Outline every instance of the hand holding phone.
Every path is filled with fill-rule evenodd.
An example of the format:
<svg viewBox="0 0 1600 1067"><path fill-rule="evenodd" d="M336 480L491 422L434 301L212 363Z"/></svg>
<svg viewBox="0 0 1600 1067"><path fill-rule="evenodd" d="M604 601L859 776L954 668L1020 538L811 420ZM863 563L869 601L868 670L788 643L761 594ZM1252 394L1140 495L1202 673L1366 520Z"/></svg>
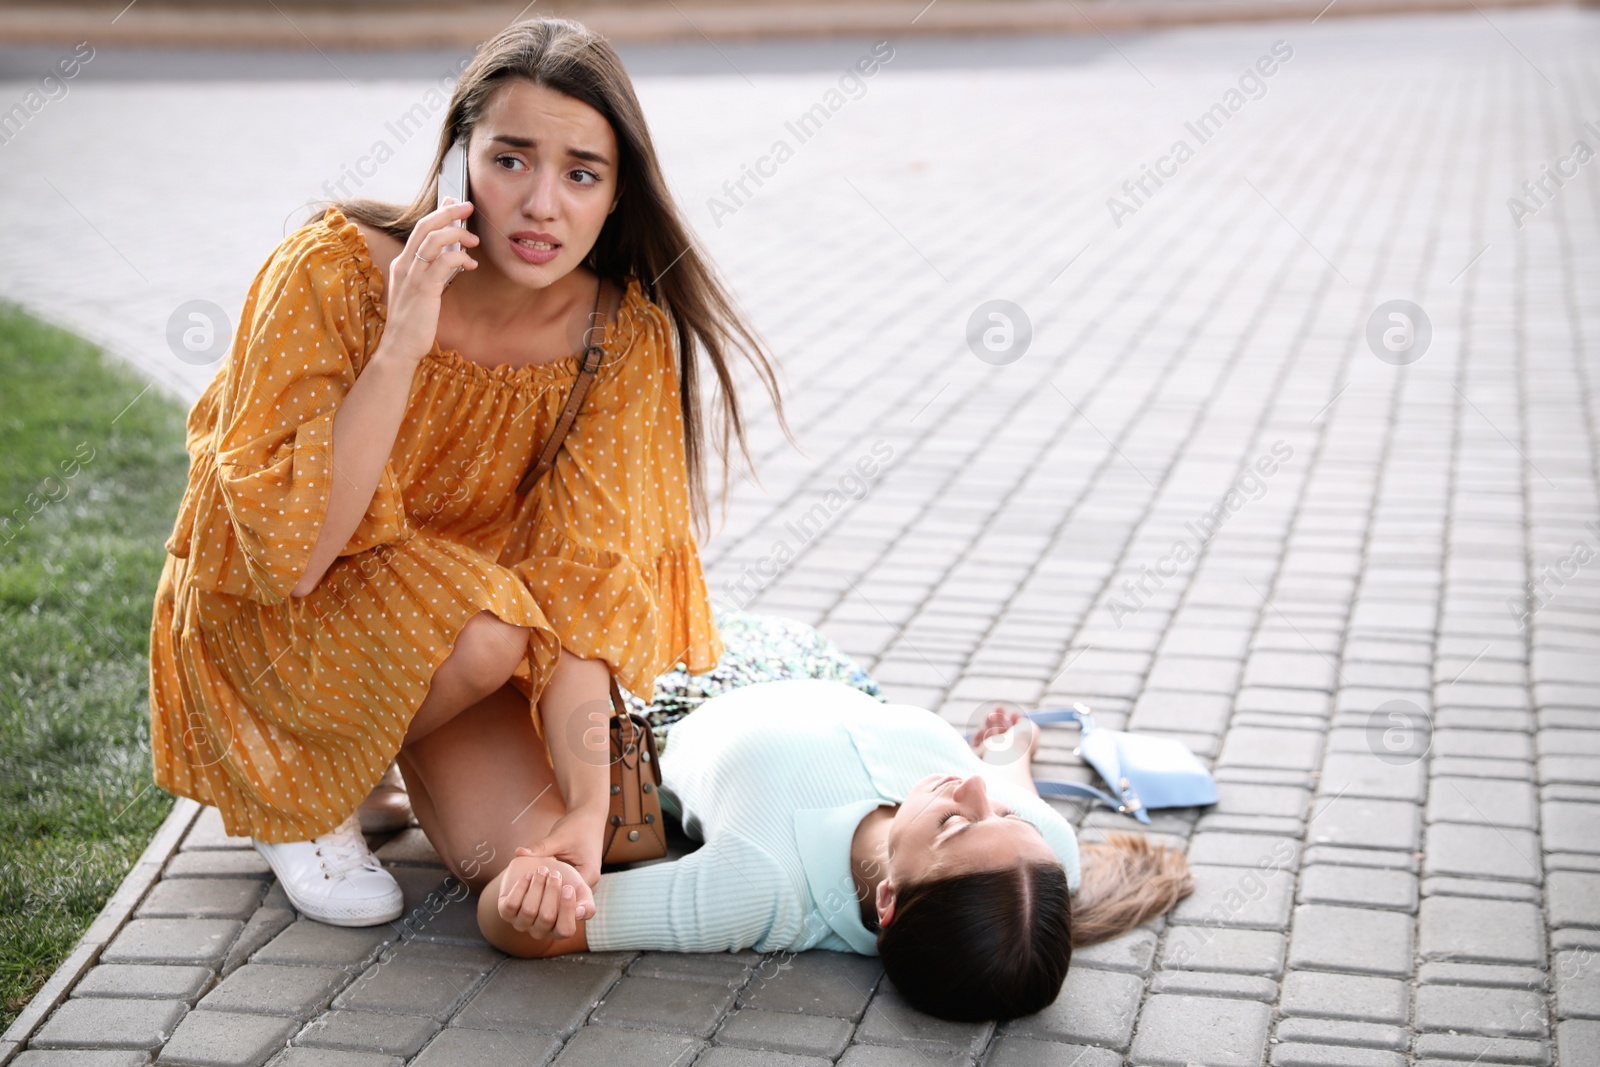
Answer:
<svg viewBox="0 0 1600 1067"><path fill-rule="evenodd" d="M386 295L387 317L379 352L412 364L422 359L435 344L441 308L442 291L460 271L476 269L481 264L466 251L480 243L480 237L465 226L475 207L465 198L466 172L464 146L459 143L448 152L438 180L438 207L418 221L400 254L391 262ZM446 260L441 270L433 267L440 259Z"/></svg>

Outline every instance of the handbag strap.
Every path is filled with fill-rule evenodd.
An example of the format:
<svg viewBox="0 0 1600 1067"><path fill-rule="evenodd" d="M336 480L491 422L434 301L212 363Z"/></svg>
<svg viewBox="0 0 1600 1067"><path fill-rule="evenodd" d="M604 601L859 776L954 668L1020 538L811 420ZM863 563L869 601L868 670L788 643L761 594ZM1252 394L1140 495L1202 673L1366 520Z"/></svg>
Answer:
<svg viewBox="0 0 1600 1067"><path fill-rule="evenodd" d="M1120 813L1130 815L1143 824L1149 825L1151 820L1144 806L1138 803L1137 797L1130 798L1130 802L1120 801L1100 789L1081 783L1066 780L1050 779L1034 779L1034 784L1040 796L1076 797L1097 800Z"/></svg>
<svg viewBox="0 0 1600 1067"><path fill-rule="evenodd" d="M571 426L595 377L604 354L603 346L590 339L597 328L603 330L603 324L597 327L602 301L610 286L609 279L601 278L597 291L595 310L591 315L591 325L585 332L585 346L578 374L565 406L542 450L526 471L517 488L518 495L525 495L553 464L556 452Z"/></svg>
<svg viewBox="0 0 1600 1067"><path fill-rule="evenodd" d="M1034 784L1041 796L1075 797L1097 800L1114 809L1123 806L1109 794L1093 786L1068 780L1044 779L1035 779Z"/></svg>
<svg viewBox="0 0 1600 1067"><path fill-rule="evenodd" d="M1042 709L1029 713L1025 713L1027 718L1041 725L1068 722L1074 722L1078 724L1083 733L1088 733L1096 728L1091 711L1079 701L1069 707Z"/></svg>
<svg viewBox="0 0 1600 1067"><path fill-rule="evenodd" d="M627 714L627 706L621 692L615 673L610 673L609 681L612 704L612 716L619 716Z"/></svg>
<svg viewBox="0 0 1600 1067"><path fill-rule="evenodd" d="M638 724L630 713L617 681L615 673L609 673L610 699L612 707L610 720L613 728L624 745L624 752L620 755L623 766L631 768L634 762L627 758L627 747L631 742L636 755L640 741Z"/></svg>
<svg viewBox="0 0 1600 1067"><path fill-rule="evenodd" d="M624 769L631 770L641 762L649 764L649 777L658 787L661 783L661 773L654 734L642 717L630 711L622 694L614 672L610 677L610 685L612 708L612 718L617 737L621 740L624 751L619 754L619 761ZM629 755L630 743L633 749L631 759Z"/></svg>

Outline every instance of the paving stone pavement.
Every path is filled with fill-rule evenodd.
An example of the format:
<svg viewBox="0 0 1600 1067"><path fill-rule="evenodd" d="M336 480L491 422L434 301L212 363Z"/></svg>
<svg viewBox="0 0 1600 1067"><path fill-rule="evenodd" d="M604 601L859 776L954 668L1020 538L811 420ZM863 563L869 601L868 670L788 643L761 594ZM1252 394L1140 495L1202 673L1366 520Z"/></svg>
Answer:
<svg viewBox="0 0 1600 1067"><path fill-rule="evenodd" d="M203 813L156 884L15 1060L16 1064L731 1064L1383 1067L1392 1064L1600 1065L1600 687L1595 373L1600 373L1600 178L1576 142L1600 147L1600 16L1557 11L1265 24L1073 42L1055 63L1010 64L1005 41L971 40L965 61L918 65L914 40L782 165L717 216L711 207L870 43L834 42L785 70L719 69L702 77L640 76L638 86L679 201L785 366L790 412L807 454L793 452L750 391L761 485L739 482L726 524L701 546L719 600L814 622L881 680L892 699L925 705L963 727L995 700L1023 707L1087 700L1103 723L1181 738L1213 765L1221 796L1214 808L1159 813L1150 832L1188 850L1198 890L1169 917L1076 955L1063 997L1043 1013L997 1026L942 1023L907 1010L869 957L624 952L519 962L486 948L415 830L380 847L407 891L407 919L373 930L337 930L298 918L255 855ZM174 357L167 318L191 298L233 309L284 226L425 94L424 82L97 83L92 67L5 146L0 283L10 296L97 339L188 401L216 369ZM418 135L360 187L379 196L408 194L429 139ZM1076 776L1070 731L1050 730L1045 771ZM1131 823L1061 802L1086 839ZM1011 300L1009 339L985 301Z"/></svg>

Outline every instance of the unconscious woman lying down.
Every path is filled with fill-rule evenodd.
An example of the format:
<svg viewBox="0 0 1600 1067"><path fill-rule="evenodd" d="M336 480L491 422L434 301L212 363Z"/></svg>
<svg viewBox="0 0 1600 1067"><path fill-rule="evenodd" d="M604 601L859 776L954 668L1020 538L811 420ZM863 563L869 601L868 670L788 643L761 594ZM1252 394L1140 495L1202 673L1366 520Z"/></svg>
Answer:
<svg viewBox="0 0 1600 1067"><path fill-rule="evenodd" d="M1035 1012L1056 1000L1073 948L1108 939L1170 908L1192 887L1184 857L1123 834L1079 849L1073 829L1032 787L1031 764L1038 727L1012 713L994 712L970 745L952 726L922 707L883 703L839 681L799 679L754 684L711 699L675 725L661 762L663 807L700 846L684 857L602 874L592 892L570 864L523 850L486 884L477 909L487 940L513 956L542 957L587 950L647 949L691 952L829 949L881 956L886 974L910 1005L951 1020L1006 1019ZM1009 758L982 760L981 751L1004 745Z"/></svg>

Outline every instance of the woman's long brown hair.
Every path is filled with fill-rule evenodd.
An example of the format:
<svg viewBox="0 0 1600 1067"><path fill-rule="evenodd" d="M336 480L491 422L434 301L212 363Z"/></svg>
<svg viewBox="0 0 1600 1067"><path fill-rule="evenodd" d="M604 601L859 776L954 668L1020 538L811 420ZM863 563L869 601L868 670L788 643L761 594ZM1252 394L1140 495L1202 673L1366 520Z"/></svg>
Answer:
<svg viewBox="0 0 1600 1067"><path fill-rule="evenodd" d="M1104 843L1086 843L1080 849L1080 883L1072 903L1071 938L1073 947L1082 947L1110 940L1167 911L1193 891L1192 876L1184 855L1153 843L1144 836L1109 832Z"/></svg>
<svg viewBox="0 0 1600 1067"><path fill-rule="evenodd" d="M406 241L421 218L437 208L437 176L447 150L458 139L466 139L482 117L494 92L511 79L526 79L589 105L602 114L614 131L620 149L618 206L608 217L585 264L602 277L638 276L646 295L674 320L690 506L699 539L708 538L704 432L700 409L698 351L703 347L718 381L721 416L717 446L722 465L721 499L725 516L730 473L729 448L735 436L751 476L756 477L728 359L728 350L738 348L754 367L767 390L786 437L799 448L784 417L775 370L778 366L755 329L746 324L708 259L699 251L666 186L643 113L620 59L607 40L571 19L543 18L513 24L482 45L455 85L426 184L407 206L360 198L332 202L348 217Z"/></svg>

